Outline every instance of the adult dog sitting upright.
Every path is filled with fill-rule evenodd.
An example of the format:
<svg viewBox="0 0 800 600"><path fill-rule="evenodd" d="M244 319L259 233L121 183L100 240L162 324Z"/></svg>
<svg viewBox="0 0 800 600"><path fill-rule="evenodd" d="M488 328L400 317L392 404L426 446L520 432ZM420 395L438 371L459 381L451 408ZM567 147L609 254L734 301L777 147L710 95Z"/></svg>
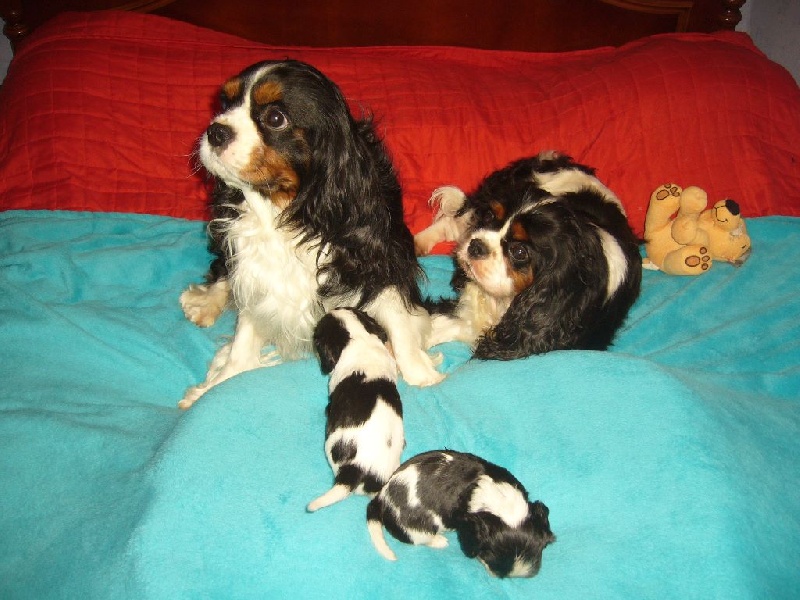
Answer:
<svg viewBox="0 0 800 600"><path fill-rule="evenodd" d="M641 282L641 262L638 240L628 224L623 207L615 195L594 176L594 170L555 152L544 152L535 157L518 160L486 177L470 196L453 187L440 188L433 194L440 207L435 222L414 238L418 254L426 253L441 240L457 241L453 286L459 294L456 301L442 301L432 308L440 312L434 317L430 345L458 339L473 346L474 356L487 359L512 359L559 349L607 349L639 294Z"/></svg>
<svg viewBox="0 0 800 600"><path fill-rule="evenodd" d="M188 389L179 406L187 409L211 387L243 371L309 354L313 330L319 318L334 307L351 306L365 310L388 331L402 376L409 384L428 385L442 380L424 346L431 320L422 305L417 279L421 273L414 254L413 238L404 222L400 186L382 141L377 137L370 119L354 119L338 87L314 67L295 60L260 62L224 83L220 96L222 109L201 137L199 155L204 166L214 176L213 219L209 228L214 259L206 284L189 287L180 298L186 317L200 325L211 325L229 300L238 313L234 338L216 353L204 382ZM261 355L266 345L274 345L274 351Z"/></svg>

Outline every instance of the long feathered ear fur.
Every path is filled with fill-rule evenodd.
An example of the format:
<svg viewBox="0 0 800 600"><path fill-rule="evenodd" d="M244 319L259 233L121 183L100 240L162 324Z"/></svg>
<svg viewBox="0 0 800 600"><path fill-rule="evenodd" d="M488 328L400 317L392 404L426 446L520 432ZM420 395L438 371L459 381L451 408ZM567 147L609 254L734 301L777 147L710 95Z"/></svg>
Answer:
<svg viewBox="0 0 800 600"><path fill-rule="evenodd" d="M486 517L491 516L484 513L466 513L460 518L456 528L458 540L463 553L469 558L473 558L477 556L481 550L484 542L488 537L489 531L487 524Z"/></svg>
<svg viewBox="0 0 800 600"><path fill-rule="evenodd" d="M234 207L242 203L244 199L242 191L229 186L215 176L214 181L214 187L211 193L211 219L208 224L208 249L214 256L206 279L210 284L228 275L228 262L230 258L230 252L225 243L226 222L235 219L238 213Z"/></svg>
<svg viewBox="0 0 800 600"><path fill-rule="evenodd" d="M310 163L303 176L297 196L283 214L283 223L306 236L305 242L318 237L320 255L325 250L327 263L320 271L321 295L331 296L361 288L363 293L356 305L364 306L389 284L398 285L401 296L417 305L422 302L417 283L422 274L414 253L413 238L404 221L401 190L396 174L383 143L376 134L371 117L357 120L352 117L345 101L336 85L327 80L328 92L318 103L320 113L306 133L311 154ZM390 275L385 270L385 264L394 264L396 271Z"/></svg>
<svg viewBox="0 0 800 600"><path fill-rule="evenodd" d="M557 212L536 218L546 220L547 225L531 238L539 245L534 250L533 283L514 298L510 306L497 325L489 330L478 340L474 354L476 358L509 360L560 349L605 349L611 341L610 335L596 331L605 301L607 274L608 268L598 240L592 238L596 233L558 207Z"/></svg>

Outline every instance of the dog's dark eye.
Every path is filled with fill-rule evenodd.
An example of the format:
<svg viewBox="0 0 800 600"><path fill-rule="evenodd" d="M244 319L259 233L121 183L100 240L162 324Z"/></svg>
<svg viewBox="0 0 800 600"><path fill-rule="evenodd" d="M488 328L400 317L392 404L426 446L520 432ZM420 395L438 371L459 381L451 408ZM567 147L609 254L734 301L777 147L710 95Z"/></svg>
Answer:
<svg viewBox="0 0 800 600"><path fill-rule="evenodd" d="M266 127L276 130L282 130L288 126L288 121L285 114L279 109L275 107L269 107L266 111L263 117L263 121Z"/></svg>
<svg viewBox="0 0 800 600"><path fill-rule="evenodd" d="M530 256L528 247L523 242L512 242L508 248L508 254L514 264L521 265L529 262Z"/></svg>

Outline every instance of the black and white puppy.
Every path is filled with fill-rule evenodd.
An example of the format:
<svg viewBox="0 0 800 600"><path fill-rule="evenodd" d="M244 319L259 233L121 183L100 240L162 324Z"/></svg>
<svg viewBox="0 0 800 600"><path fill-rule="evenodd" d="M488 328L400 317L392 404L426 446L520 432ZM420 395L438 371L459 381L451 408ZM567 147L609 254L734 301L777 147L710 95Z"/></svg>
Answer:
<svg viewBox="0 0 800 600"><path fill-rule="evenodd" d="M341 308L334 310L321 318L314 332L314 342L323 373L330 374L326 430L325 453L335 476L333 488L307 505L308 511L314 511L342 500L354 492L372 496L378 492L400 464L405 444L401 400L396 387L397 371L395 360L387 346L388 338L379 324L365 313L354 309Z"/></svg>
<svg viewBox="0 0 800 600"><path fill-rule="evenodd" d="M433 224L414 238L418 254L425 254L439 241L457 241L453 286L459 294L457 300L436 303L430 345L457 340L473 346L474 356L485 359L513 359L560 349L607 349L638 296L641 282L640 242L631 229L619 199L595 177L593 169L575 162L569 157L552 151L516 161L486 177L474 192L466 196L458 187L439 188L433 195L440 208Z"/></svg>
<svg viewBox="0 0 800 600"><path fill-rule="evenodd" d="M211 248L216 254L206 284L190 286L180 297L186 317L201 326L211 325L228 302L239 312L233 339L216 353L204 382L188 390L178 406L188 408L211 387L241 372L310 354L314 327L323 314L338 306L355 306L368 312L388 331L402 376L412 385L429 385L442 380L424 346L431 320L423 307L417 280L422 274L414 253L413 238L404 221L400 185L385 148L369 119L354 119L338 87L314 67L296 60L258 62L226 82L220 90L221 109L199 141L199 159L216 181L212 199L213 219L209 226ZM274 351L261 356L266 345L274 345Z"/></svg>
<svg viewBox="0 0 800 600"><path fill-rule="evenodd" d="M389 560L396 560L396 556L384 539L383 526L401 542L438 548L447 547L448 541L442 532L455 529L463 552L468 557L478 559L492 575L499 577L532 577L539 572L543 549L556 539L549 526L549 509L541 501L531 502L522 484L507 470L474 455L446 450L422 453L403 463L367 507L367 525L372 542L380 554Z"/></svg>

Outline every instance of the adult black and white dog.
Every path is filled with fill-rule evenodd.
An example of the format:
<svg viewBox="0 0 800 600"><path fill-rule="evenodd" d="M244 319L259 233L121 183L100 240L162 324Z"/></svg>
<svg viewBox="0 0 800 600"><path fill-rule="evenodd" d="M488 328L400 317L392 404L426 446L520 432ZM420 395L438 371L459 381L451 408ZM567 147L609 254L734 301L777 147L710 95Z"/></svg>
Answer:
<svg viewBox="0 0 800 600"><path fill-rule="evenodd" d="M323 373L329 374L329 400L326 410L326 430L325 453L334 474L334 485L325 493L307 505L308 511L315 511L344 499L353 492L371 496L376 494L400 465L405 443L401 400L396 386L397 374L396 363L387 345L388 340L385 332L376 321L361 311L340 307L322 317L314 331L314 343Z"/></svg>
<svg viewBox="0 0 800 600"><path fill-rule="evenodd" d="M443 531L455 530L463 552L470 558L477 558L491 574L500 577L530 577L538 574L544 548L556 540L550 528L548 508L540 501L530 502L525 488L509 471L472 454L438 450L420 454L404 462L367 506L367 525L372 542L380 554L391 561L397 557L385 541L383 526L396 538L406 543L441 548L449 545Z"/></svg>
<svg viewBox="0 0 800 600"><path fill-rule="evenodd" d="M204 382L189 389L178 405L187 409L211 387L243 371L309 354L314 326L323 314L338 306L355 306L368 312L388 331L402 376L411 385L429 385L442 380L424 346L431 320L423 308L417 281L421 273L414 254L413 237L404 223L400 186L389 157L369 118L354 119L338 87L314 67L295 60L259 62L226 82L220 90L221 109L200 140L199 159L216 181L212 201L213 219L209 226L211 246L216 255L205 284L190 286L180 297L186 317L201 326L211 325L228 302L238 311L234 338L216 353ZM267 345L274 345L274 351L261 355Z"/></svg>
<svg viewBox="0 0 800 600"><path fill-rule="evenodd" d="M595 177L593 169L551 150L534 157L518 160L486 177L469 196L456 187L439 188L433 195L440 208L433 224L414 238L418 254L428 253L435 243L448 240L457 242L453 286L458 291L458 300L441 302L431 309L440 312L433 319L430 346L455 339L472 345L475 357L487 359L513 359L560 349L607 349L639 294L641 281L640 243L628 223L623 206L611 190Z"/></svg>

